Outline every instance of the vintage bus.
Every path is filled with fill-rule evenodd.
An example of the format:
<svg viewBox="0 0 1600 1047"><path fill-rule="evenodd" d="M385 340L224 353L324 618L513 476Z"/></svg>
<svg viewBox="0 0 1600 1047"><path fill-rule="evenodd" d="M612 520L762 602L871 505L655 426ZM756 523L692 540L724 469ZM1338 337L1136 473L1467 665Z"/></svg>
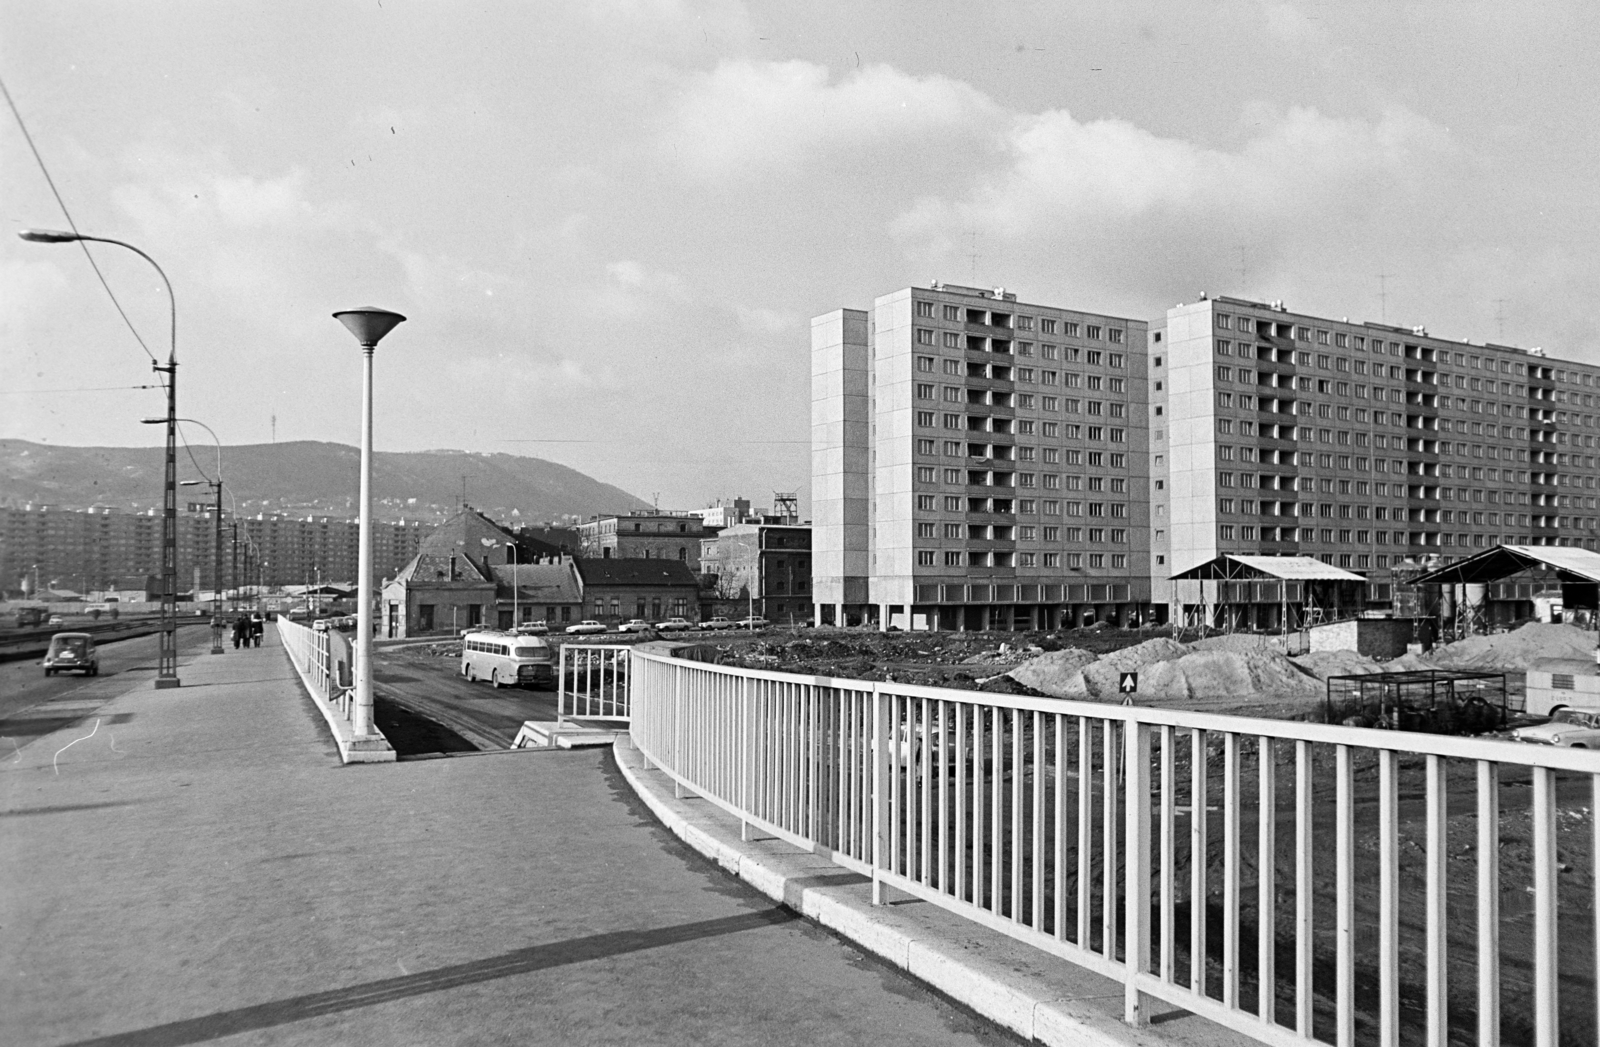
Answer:
<svg viewBox="0 0 1600 1047"><path fill-rule="evenodd" d="M511 686L550 686L554 684L556 652L545 640L537 636L521 635L509 631L479 630L463 634L460 673L470 682L487 679L495 688Z"/></svg>

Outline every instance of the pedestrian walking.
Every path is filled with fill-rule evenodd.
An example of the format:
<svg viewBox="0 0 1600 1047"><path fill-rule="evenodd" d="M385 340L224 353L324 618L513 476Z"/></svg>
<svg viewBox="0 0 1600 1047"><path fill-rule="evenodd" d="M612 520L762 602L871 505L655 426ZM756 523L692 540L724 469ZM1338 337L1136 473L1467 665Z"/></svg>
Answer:
<svg viewBox="0 0 1600 1047"><path fill-rule="evenodd" d="M235 619L232 633L233 647L238 650L246 640L248 633L248 627L246 619L242 616Z"/></svg>

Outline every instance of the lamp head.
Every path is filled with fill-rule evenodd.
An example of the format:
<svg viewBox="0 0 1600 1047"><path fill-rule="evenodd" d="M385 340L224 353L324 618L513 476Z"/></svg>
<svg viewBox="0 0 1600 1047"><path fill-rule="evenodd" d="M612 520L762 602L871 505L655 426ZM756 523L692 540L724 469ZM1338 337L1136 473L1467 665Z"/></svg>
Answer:
<svg viewBox="0 0 1600 1047"><path fill-rule="evenodd" d="M18 232L19 237L24 241L40 243L55 243L74 242L83 238L75 233L63 231L35 229L25 229Z"/></svg>
<svg viewBox="0 0 1600 1047"><path fill-rule="evenodd" d="M184 481L179 481L179 486L197 486L205 483L205 481L195 480L186 480Z"/></svg>
<svg viewBox="0 0 1600 1047"><path fill-rule="evenodd" d="M391 330L407 318L400 314L369 306L332 313L358 340L362 347L373 347Z"/></svg>
<svg viewBox="0 0 1600 1047"><path fill-rule="evenodd" d="M141 424L152 425L164 425L167 423L167 419L163 418L147 418L141 420Z"/></svg>

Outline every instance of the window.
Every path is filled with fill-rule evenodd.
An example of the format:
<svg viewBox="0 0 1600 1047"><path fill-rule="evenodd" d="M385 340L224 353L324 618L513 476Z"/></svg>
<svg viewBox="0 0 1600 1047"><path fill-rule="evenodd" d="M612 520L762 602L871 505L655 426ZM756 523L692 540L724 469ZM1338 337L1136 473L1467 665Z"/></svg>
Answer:
<svg viewBox="0 0 1600 1047"><path fill-rule="evenodd" d="M1039 322L1040 326L1039 328L1042 333L1048 334L1052 334L1056 333L1057 327L1057 320L1050 318L1041 318Z"/></svg>
<svg viewBox="0 0 1600 1047"><path fill-rule="evenodd" d="M962 344L960 335L954 332L945 332L943 338L943 343L946 348L957 349L961 348Z"/></svg>
<svg viewBox="0 0 1600 1047"><path fill-rule="evenodd" d="M917 554L919 566L934 566L936 562L936 552L932 550L919 550Z"/></svg>
<svg viewBox="0 0 1600 1047"><path fill-rule="evenodd" d="M1085 337L1091 340L1100 340L1102 337L1102 326L1091 324L1086 326L1085 331ZM1091 360L1091 362L1099 362L1097 361Z"/></svg>
<svg viewBox="0 0 1600 1047"><path fill-rule="evenodd" d="M916 425L919 427L933 427L935 423L935 412L929 411L916 411Z"/></svg>
<svg viewBox="0 0 1600 1047"><path fill-rule="evenodd" d="M929 329L918 328L916 331L916 343L922 345L935 345L934 332Z"/></svg>
<svg viewBox="0 0 1600 1047"><path fill-rule="evenodd" d="M959 551L946 551L944 554L944 565L948 567L958 567L962 566L962 553Z"/></svg>
<svg viewBox="0 0 1600 1047"><path fill-rule="evenodd" d="M917 356L917 370L921 372L932 372L934 369L934 358L930 356Z"/></svg>
<svg viewBox="0 0 1600 1047"><path fill-rule="evenodd" d="M935 386L930 383L917 383L915 386L915 397L920 400L931 400L935 398Z"/></svg>
<svg viewBox="0 0 1600 1047"><path fill-rule="evenodd" d="M919 511L927 512L931 512L935 510L935 496L931 495L917 495L917 507Z"/></svg>
<svg viewBox="0 0 1600 1047"><path fill-rule="evenodd" d="M935 314L934 302L928 301L918 301L916 304L916 316L923 318L933 318Z"/></svg>
<svg viewBox="0 0 1600 1047"><path fill-rule="evenodd" d="M919 483L934 483L936 472L933 466L919 466L916 470L916 478Z"/></svg>
<svg viewBox="0 0 1600 1047"><path fill-rule="evenodd" d="M936 535L936 525L931 522L923 522L917 524L917 536L920 538L934 538Z"/></svg>

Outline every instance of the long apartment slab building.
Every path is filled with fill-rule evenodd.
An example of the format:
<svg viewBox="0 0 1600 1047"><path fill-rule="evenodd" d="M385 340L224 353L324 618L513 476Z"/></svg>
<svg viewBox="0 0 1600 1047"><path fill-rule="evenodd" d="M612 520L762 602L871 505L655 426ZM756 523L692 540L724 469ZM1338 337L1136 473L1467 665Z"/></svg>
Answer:
<svg viewBox="0 0 1600 1047"><path fill-rule="evenodd" d="M1425 330L1291 313L1281 304L1216 297L1177 306L1150 327L1148 349L1152 413L1151 530L1156 600L1171 596L1170 575L1225 553L1306 554L1366 576L1368 604L1387 605L1394 566L1432 555L1453 560L1501 543L1597 547L1596 437L1600 434L1600 368L1514 347L1429 337ZM1239 624L1273 627L1276 607L1266 599ZM1527 594L1497 592L1490 597L1514 602Z"/></svg>
<svg viewBox="0 0 1600 1047"><path fill-rule="evenodd" d="M1040 629L1096 621L1164 620L1165 607L1151 607L1150 414L1146 322L1058 306L1024 303L1006 291L937 284L882 295L869 310L839 309L812 320L813 398L813 599L816 622L946 629Z"/></svg>
<svg viewBox="0 0 1600 1047"><path fill-rule="evenodd" d="M1310 556L1366 577L1365 607L1391 606L1397 567L1464 557L1499 543L1598 547L1600 368L1517 347L1438 338L1423 329L1291 313L1283 304L1217 296L1179 305L1152 323L1018 300L1004 291L936 284L883 295L867 310L842 309L813 318L813 599L817 622L898 624L907 628L1049 628L1092 621L1166 621L1175 596L1171 576L1225 553ZM1266 587L1257 606L1238 608L1237 626L1276 628L1282 595ZM1487 594L1500 619L1529 613L1528 594L1508 584Z"/></svg>

